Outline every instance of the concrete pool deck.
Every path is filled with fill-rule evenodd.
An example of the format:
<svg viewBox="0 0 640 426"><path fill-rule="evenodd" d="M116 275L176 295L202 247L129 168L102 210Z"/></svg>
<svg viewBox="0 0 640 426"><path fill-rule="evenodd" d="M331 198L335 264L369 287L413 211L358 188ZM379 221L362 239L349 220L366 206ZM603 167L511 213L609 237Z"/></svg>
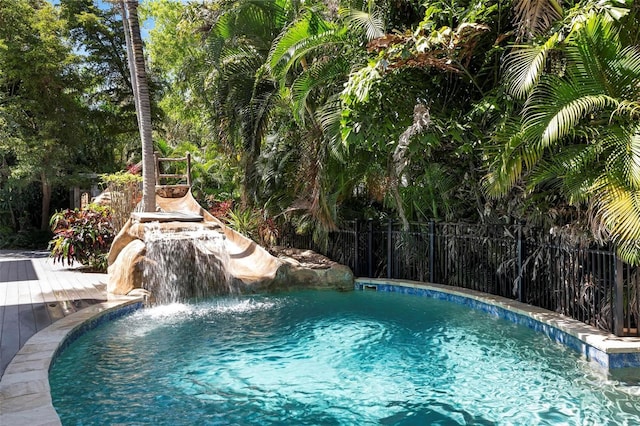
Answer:
<svg viewBox="0 0 640 426"><path fill-rule="evenodd" d="M48 372L51 361L68 334L96 316L126 304L135 303L140 298L124 297L115 297L106 293L106 274L87 273L76 267L57 264L43 251L16 251L0 250L0 425L59 425L60 421L52 406L48 380Z"/></svg>
<svg viewBox="0 0 640 426"><path fill-rule="evenodd" d="M141 298L106 295L106 274L88 274L76 268L54 264L45 252L14 252L0 251L0 340L2 352L8 364L0 381L0 425L60 425L60 420L52 405L48 378L51 362L61 348L87 329L137 307L141 304ZM628 354L629 359L640 361L640 338L620 338L599 331L594 328L554 313L510 300L473 291L431 284L383 279L356 279L356 288L362 290L393 291L415 295L442 298L483 310L506 319L536 328L553 339L569 346L577 345L581 348L587 348L586 356L598 356L588 352L588 347L594 347L606 354L607 363L611 354ZM603 360L593 359L602 365Z"/></svg>

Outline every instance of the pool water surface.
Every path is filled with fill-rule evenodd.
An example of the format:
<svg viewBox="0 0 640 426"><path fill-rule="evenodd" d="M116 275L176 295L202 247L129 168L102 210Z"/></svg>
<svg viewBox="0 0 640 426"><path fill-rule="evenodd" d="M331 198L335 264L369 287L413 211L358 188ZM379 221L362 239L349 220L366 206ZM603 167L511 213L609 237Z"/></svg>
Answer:
<svg viewBox="0 0 640 426"><path fill-rule="evenodd" d="M395 425L534 425L633 425L640 420L640 388L609 380L576 353L527 328L466 307L441 300L388 293L311 291L303 292L219 298L195 304L176 304L142 310L99 327L81 336L56 359L49 375L54 406L65 425L140 424L188 425L192 424L357 425L372 424Z"/></svg>

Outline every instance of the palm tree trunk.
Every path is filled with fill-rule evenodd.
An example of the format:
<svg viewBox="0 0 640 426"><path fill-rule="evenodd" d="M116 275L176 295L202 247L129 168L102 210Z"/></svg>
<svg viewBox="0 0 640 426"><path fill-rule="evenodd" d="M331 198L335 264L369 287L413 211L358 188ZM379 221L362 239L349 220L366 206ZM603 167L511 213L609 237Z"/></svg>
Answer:
<svg viewBox="0 0 640 426"><path fill-rule="evenodd" d="M131 34L129 25L127 19L127 14L124 2L124 0L119 1L120 4L124 29L125 35L125 40L127 51L127 59L130 77L130 80L132 89L132 93L134 93L134 102L136 113L137 120L140 121L139 114L138 98L136 94L137 90L137 86L136 82L134 66L130 65L135 63L131 40Z"/></svg>
<svg viewBox="0 0 640 426"><path fill-rule="evenodd" d="M41 224L40 229L43 231L49 229L49 213L50 209L51 199L52 190L51 185L44 171L42 171L41 174L42 199L41 210Z"/></svg>
<svg viewBox="0 0 640 426"><path fill-rule="evenodd" d="M143 211L148 212L155 211L155 165L153 153L153 148L150 101L143 51L143 47L137 11L138 0L125 0L127 16L124 20L128 25L130 45L128 47L131 53L129 57L129 67L136 72L132 79L139 129L142 145Z"/></svg>

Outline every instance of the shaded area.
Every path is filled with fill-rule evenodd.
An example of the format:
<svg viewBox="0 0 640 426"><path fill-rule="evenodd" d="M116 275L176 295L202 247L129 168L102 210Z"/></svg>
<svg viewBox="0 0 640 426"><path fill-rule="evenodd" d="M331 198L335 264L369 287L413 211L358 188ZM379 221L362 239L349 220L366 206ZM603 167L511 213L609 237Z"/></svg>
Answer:
<svg viewBox="0 0 640 426"><path fill-rule="evenodd" d="M3 283L15 281L25 281L38 280L38 276L34 268L31 260L10 260L0 262L0 283Z"/></svg>
<svg viewBox="0 0 640 426"><path fill-rule="evenodd" d="M68 265L55 264L46 251L36 251L0 250L0 379L4 374L5 370L16 354L33 335L60 319L91 305L106 300L106 274L85 273L76 264Z"/></svg>
<svg viewBox="0 0 640 426"><path fill-rule="evenodd" d="M5 306L0 306L0 378L4 373L5 369L19 350L33 335L42 330L61 318L94 304L102 302L96 299L82 299L78 300L66 300L62 301L24 304Z"/></svg>

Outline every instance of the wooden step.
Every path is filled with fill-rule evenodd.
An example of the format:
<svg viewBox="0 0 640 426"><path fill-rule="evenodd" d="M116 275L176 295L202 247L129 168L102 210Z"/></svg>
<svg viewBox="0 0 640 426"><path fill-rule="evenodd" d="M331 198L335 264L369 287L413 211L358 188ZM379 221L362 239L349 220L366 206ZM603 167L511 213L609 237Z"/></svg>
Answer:
<svg viewBox="0 0 640 426"><path fill-rule="evenodd" d="M131 212L131 218L141 223L156 222L203 222L203 216L196 214L184 212Z"/></svg>

